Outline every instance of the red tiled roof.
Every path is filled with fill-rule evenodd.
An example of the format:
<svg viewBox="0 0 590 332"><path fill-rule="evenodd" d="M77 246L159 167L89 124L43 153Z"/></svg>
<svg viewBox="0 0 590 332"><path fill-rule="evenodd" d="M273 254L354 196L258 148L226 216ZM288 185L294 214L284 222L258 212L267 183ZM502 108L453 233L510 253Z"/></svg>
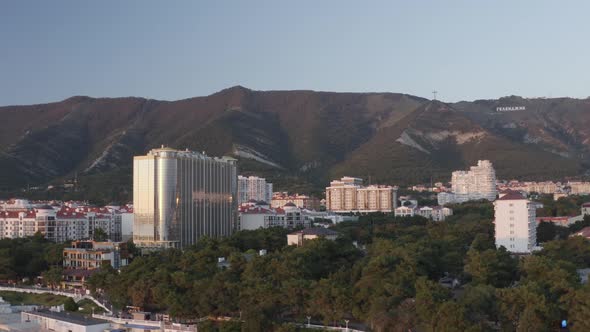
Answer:
<svg viewBox="0 0 590 332"><path fill-rule="evenodd" d="M582 207L590 207L590 202L586 202L588 203L584 203L583 202Z"/></svg>
<svg viewBox="0 0 590 332"><path fill-rule="evenodd" d="M258 207L253 208L241 207L239 212L243 214L266 214L273 213L273 211L271 210Z"/></svg>
<svg viewBox="0 0 590 332"><path fill-rule="evenodd" d="M24 213L24 218L33 218L37 217L35 211L31 210L28 210L24 211L6 211L0 212L0 217L3 218L19 218L19 214Z"/></svg>
<svg viewBox="0 0 590 332"><path fill-rule="evenodd" d="M590 239L590 226L585 228L574 234L577 235L582 236L587 238Z"/></svg>

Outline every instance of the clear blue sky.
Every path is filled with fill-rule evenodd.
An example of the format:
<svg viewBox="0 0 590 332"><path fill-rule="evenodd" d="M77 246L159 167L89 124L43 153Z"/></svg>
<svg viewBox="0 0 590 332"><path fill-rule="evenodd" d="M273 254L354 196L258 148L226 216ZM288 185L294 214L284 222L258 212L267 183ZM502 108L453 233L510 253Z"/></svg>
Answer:
<svg viewBox="0 0 590 332"><path fill-rule="evenodd" d="M337 1L19 1L0 1L0 105L40 103L61 100L73 95L106 96L137 96L170 100L210 94L221 89L238 84L258 90L308 89L330 91L381 91L402 92L430 98L432 89L439 90L439 99L449 101L491 98L512 94L532 97L539 96L556 97L561 96L586 97L590 95L590 1Z"/></svg>

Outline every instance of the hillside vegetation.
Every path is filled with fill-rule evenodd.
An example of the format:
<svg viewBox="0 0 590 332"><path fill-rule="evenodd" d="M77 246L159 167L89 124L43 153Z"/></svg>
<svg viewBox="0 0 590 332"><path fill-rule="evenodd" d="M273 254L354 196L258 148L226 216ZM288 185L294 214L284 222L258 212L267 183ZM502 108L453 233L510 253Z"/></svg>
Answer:
<svg viewBox="0 0 590 332"><path fill-rule="evenodd" d="M211 156L232 155L238 158L241 173L265 176L275 183L278 190L320 191L332 177L347 175L370 178L374 181L401 185L433 180L449 180L451 170L465 168L482 158L490 159L496 167L498 176L502 178L543 179L582 176L587 172L590 155L590 101L575 99L525 99L514 97L449 104L398 93L340 93L305 91L254 91L238 86L207 96L175 101L161 101L139 98L107 98L73 97L60 102L38 105L0 107L0 169L0 189L7 194L26 187L58 183L78 177L83 192L96 191L105 199L129 200L131 158L163 144L174 148L204 151ZM523 105L527 110L514 112L495 112L495 106ZM116 194L100 184L107 181L118 190Z"/></svg>

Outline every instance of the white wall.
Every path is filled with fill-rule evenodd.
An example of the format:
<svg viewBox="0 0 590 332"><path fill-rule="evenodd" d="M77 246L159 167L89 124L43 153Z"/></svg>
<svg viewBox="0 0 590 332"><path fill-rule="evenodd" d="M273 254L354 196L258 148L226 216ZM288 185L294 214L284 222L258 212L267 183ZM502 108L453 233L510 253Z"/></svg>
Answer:
<svg viewBox="0 0 590 332"><path fill-rule="evenodd" d="M122 239L122 241L126 241L132 238L133 236L133 232L134 214L132 213L122 213L121 216Z"/></svg>
<svg viewBox="0 0 590 332"><path fill-rule="evenodd" d="M264 222L266 214L253 214L243 213L241 214L240 215L240 230L255 230L261 228L265 226Z"/></svg>
<svg viewBox="0 0 590 332"><path fill-rule="evenodd" d="M535 210L528 200L522 199L520 200L497 200L495 203L495 231L496 247L504 246L508 251L516 253L530 253L536 245L536 231Z"/></svg>

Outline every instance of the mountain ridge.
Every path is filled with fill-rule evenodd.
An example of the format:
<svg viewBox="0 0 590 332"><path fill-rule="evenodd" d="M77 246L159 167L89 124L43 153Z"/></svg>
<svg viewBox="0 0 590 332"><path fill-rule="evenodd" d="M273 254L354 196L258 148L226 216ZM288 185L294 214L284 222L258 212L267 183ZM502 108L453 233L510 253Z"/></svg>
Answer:
<svg viewBox="0 0 590 332"><path fill-rule="evenodd" d="M448 181L452 170L465 168L479 158L491 159L500 177L544 178L580 176L587 172L590 159L590 99L528 99L515 96L469 102L445 103L401 93L316 92L311 90L265 91L250 90L242 86L234 86L206 96L167 101L135 97L100 98L74 96L54 103L0 107L0 116L5 120L0 128L0 166L4 171L0 179L0 189L11 190L31 185L59 182L74 175L99 177L116 172L130 172L132 156L161 145L205 151L210 155L235 155L244 174L260 174L275 182L277 188L309 190L319 190L333 177L342 175L369 176L378 181L400 184L425 182L432 178ZM527 107L525 111L497 112L494 107L511 104ZM130 186L128 178L122 186Z"/></svg>

